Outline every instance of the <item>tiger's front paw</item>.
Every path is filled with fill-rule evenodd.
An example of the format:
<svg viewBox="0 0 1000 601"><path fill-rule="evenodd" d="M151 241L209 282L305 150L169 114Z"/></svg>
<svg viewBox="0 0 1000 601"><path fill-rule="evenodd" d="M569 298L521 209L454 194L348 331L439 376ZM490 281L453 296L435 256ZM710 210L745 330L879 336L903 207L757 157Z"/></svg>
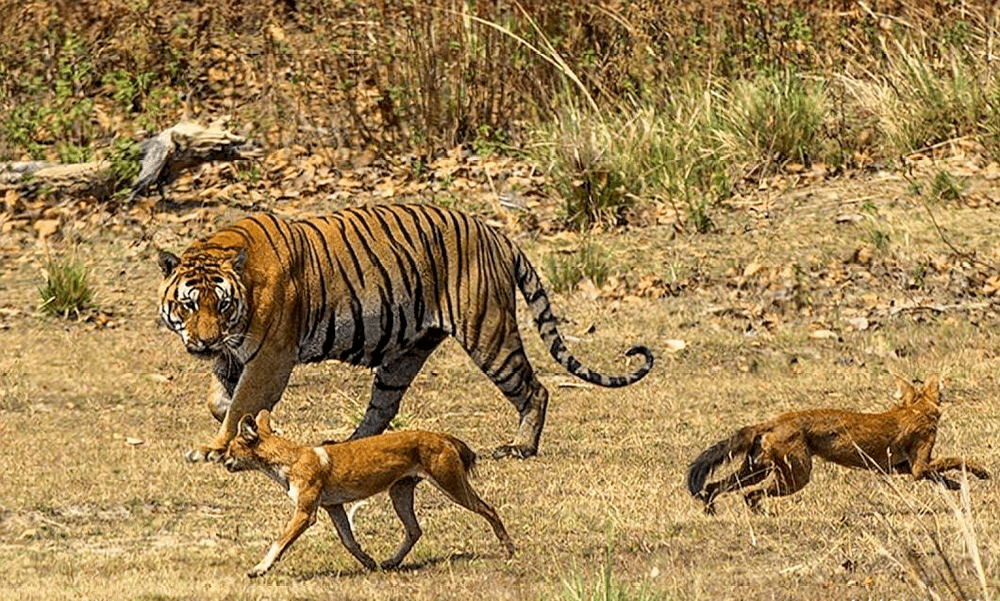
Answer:
<svg viewBox="0 0 1000 601"><path fill-rule="evenodd" d="M200 446L188 452L185 456L186 460L191 463L221 463L224 457L225 449L207 446Z"/></svg>

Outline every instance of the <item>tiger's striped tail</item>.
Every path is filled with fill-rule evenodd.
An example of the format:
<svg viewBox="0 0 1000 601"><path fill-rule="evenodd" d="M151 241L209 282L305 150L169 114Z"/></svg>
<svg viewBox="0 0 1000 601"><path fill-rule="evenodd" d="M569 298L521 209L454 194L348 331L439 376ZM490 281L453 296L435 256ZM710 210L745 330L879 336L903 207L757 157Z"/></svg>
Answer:
<svg viewBox="0 0 1000 601"><path fill-rule="evenodd" d="M654 356L647 347L639 345L634 346L626 352L626 356L643 355L644 363L631 373L621 376L608 376L587 368L571 354L556 326L556 319L551 310L551 303L536 271L523 253L515 249L514 267L517 284L529 307L543 343L547 345L553 358L571 374L587 382L604 387L616 388L626 386L643 378L653 368Z"/></svg>

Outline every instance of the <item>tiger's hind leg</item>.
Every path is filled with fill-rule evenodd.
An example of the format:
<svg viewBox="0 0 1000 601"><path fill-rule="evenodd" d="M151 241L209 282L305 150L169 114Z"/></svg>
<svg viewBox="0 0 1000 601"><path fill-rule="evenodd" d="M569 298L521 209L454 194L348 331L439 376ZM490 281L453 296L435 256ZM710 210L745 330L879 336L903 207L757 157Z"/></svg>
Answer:
<svg viewBox="0 0 1000 601"><path fill-rule="evenodd" d="M527 380L521 384L520 389L511 394L504 392L510 402L517 407L520 415L519 424L513 441L509 444L498 447L493 453L494 458L514 457L519 458L527 458L537 454L541 435L543 429L549 395L547 389L538 381L526 360L525 365L529 373L525 376L520 376Z"/></svg>
<svg viewBox="0 0 1000 601"><path fill-rule="evenodd" d="M519 411L519 424L512 443L496 448L493 453L494 458L514 457L525 458L536 455L545 419L549 394L536 376L525 354L514 315L505 315L492 330L495 334L490 341L481 346L469 342L463 335L456 336L482 370Z"/></svg>
<svg viewBox="0 0 1000 601"><path fill-rule="evenodd" d="M350 438L351 440L379 434L386 430L397 413L403 395L430 355L447 336L437 331L426 334L409 351L398 358L385 361L376 369L372 389L372 393L368 407L362 420Z"/></svg>

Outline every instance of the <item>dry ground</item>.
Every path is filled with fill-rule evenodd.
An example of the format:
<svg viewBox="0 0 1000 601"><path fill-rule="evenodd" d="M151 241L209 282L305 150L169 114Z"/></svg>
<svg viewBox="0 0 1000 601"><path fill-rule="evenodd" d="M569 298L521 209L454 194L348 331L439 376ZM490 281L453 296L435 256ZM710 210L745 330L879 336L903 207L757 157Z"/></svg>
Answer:
<svg viewBox="0 0 1000 601"><path fill-rule="evenodd" d="M923 204L903 177L884 174L756 193L719 210L714 234L689 236L662 224L595 236L619 276L607 286L553 297L571 348L584 362L610 372L628 368L619 356L634 342L649 344L659 361L645 381L617 392L579 385L547 357L523 315L529 354L553 395L539 457L525 461L482 460L476 487L498 510L520 551L507 562L484 521L454 506L427 485L418 489L417 511L425 533L400 572L367 574L341 547L328 520L320 519L266 578L251 581L244 576L290 517L290 503L265 477L185 464L182 452L208 437L215 427L203 404L210 366L184 354L180 342L156 323L157 272L151 238L181 249L192 236L241 212L208 205L199 214L165 209L140 226L125 213L93 215L94 223L46 246L24 231L3 235L0 275L0 597L23 599L572 599L577 588L596 590L606 569L625 599L836 599L981 598L1000 594L1000 494L995 480L969 482L965 494L943 492L933 485L819 464L812 484L792 498L767 501L768 515L751 515L735 497L721 501L718 516L705 516L682 486L687 464L699 450L743 425L792 408L832 406L877 412L891 403L893 373L915 378L943 373L948 403L938 441L939 453L966 454L1000 472L997 364L1000 341L992 295L996 224L994 180L970 178L964 202ZM484 454L512 434L517 414L455 344L446 344L431 360L403 402L404 425L454 433ZM332 363L298 369L274 419L286 434L306 442L346 436L360 417L370 387L368 372ZM46 252L77 255L90 266L101 314L76 322L42 317L34 310ZM361 507L356 514L358 539L379 558L391 553L403 533L383 496ZM538 265L558 240L521 233L517 237Z"/></svg>

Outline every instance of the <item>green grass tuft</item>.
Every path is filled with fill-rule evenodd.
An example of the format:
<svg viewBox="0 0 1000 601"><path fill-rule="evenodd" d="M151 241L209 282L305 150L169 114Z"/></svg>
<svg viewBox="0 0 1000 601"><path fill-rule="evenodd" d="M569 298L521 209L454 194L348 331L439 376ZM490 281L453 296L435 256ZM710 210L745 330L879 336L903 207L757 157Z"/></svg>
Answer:
<svg viewBox="0 0 1000 601"><path fill-rule="evenodd" d="M565 292L571 290L583 279L588 278L597 286L601 287L606 283L611 271L610 257L606 250L595 244L589 243L576 252L568 254L549 253L544 258L545 270L548 275L551 289L557 292Z"/></svg>
<svg viewBox="0 0 1000 601"><path fill-rule="evenodd" d="M44 269L47 273L45 284L37 289L42 301L39 308L44 314L63 317L78 316L86 309L91 306L94 294L88 282L88 271L84 266L76 262L64 260L50 260Z"/></svg>

